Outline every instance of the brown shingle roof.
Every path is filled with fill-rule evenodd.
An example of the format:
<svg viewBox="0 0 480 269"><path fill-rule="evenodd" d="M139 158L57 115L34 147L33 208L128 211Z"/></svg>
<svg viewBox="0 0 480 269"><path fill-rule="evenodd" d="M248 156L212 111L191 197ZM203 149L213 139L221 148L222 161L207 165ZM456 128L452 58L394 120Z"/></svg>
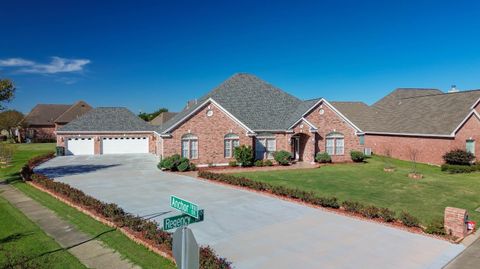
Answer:
<svg viewBox="0 0 480 269"><path fill-rule="evenodd" d="M67 123L81 116L92 109L92 107L85 102L83 101L79 101L73 105L62 114L54 121L57 123Z"/></svg>
<svg viewBox="0 0 480 269"><path fill-rule="evenodd" d="M163 112L149 122L152 125L158 126L162 126L163 124L169 120L178 113L172 112Z"/></svg>
<svg viewBox="0 0 480 269"><path fill-rule="evenodd" d="M464 91L453 93L442 93L441 91L432 89L397 89L370 107L360 102L331 102L335 107L361 129L365 132L375 132L430 135L450 135L471 111L471 107L480 97L480 90Z"/></svg>
<svg viewBox="0 0 480 269"><path fill-rule="evenodd" d="M57 104L38 104L31 110L29 114L25 117L23 121L27 126L34 125L54 125L56 119L70 108L73 105Z"/></svg>

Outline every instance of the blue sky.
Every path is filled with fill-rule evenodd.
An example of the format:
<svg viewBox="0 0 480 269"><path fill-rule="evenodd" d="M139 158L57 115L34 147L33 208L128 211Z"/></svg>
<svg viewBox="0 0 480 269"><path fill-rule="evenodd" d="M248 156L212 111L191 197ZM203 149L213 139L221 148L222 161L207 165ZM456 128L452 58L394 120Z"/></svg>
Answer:
<svg viewBox="0 0 480 269"><path fill-rule="evenodd" d="M211 1L11 1L1 0L0 77L13 78L18 88L16 99L8 106L27 113L36 103L70 103L82 99L95 106L125 106L136 112L153 110L159 107L166 107L173 111L180 110L188 99L199 97L236 72L252 73L302 99L325 97L330 100L361 100L370 104L397 87L431 87L446 90L454 83L461 89L480 89L480 38L479 1Z"/></svg>

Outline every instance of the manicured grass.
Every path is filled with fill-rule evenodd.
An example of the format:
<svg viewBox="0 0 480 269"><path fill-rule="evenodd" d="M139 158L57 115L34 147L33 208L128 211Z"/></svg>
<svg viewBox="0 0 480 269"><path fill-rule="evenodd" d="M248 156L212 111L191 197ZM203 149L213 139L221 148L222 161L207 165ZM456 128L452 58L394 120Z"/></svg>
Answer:
<svg viewBox="0 0 480 269"><path fill-rule="evenodd" d="M40 228L4 199L0 197L0 221L1 225L0 234L0 269L8 264L17 263L24 261L32 268L86 268L72 255L68 251L64 250L51 238L44 233Z"/></svg>
<svg viewBox="0 0 480 269"><path fill-rule="evenodd" d="M57 215L73 224L80 230L96 237L110 247L116 250L124 257L143 268L175 268L174 264L170 261L150 251L146 248L134 242L120 232L99 222L75 209L59 201L51 196L28 185L19 180L18 172L16 173L25 162L36 155L44 154L54 149L54 144L49 144L50 146L43 144L24 144L19 146L18 151L14 159L15 166L19 166L15 169L9 167L10 173L2 172L2 178L8 177L10 182L17 188L43 205L49 208L57 213Z"/></svg>
<svg viewBox="0 0 480 269"><path fill-rule="evenodd" d="M419 218L423 225L432 221L443 218L444 207L450 206L468 209L471 220L480 221L480 213L474 211L480 206L480 173L462 174L448 174L440 171L439 167L417 164L418 171L424 175L424 179L418 180L411 179L406 176L412 169L412 164L406 161L394 160L389 161L397 168L395 172L389 173L383 172L384 160L380 157L371 157L363 164L334 164L315 169L307 169L240 173L236 174L255 180L283 186L316 192L321 196L335 196L342 201L347 200L356 201L381 207L387 207L398 212L404 210Z"/></svg>

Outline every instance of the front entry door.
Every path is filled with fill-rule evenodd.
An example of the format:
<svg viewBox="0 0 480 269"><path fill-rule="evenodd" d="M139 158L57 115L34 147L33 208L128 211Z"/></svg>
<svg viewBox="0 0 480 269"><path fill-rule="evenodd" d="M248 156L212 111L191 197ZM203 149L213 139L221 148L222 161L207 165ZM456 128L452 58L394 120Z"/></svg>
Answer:
<svg viewBox="0 0 480 269"><path fill-rule="evenodd" d="M299 160L299 155L300 157L299 150L299 145L300 140L299 137L292 137L292 150L294 157L295 160Z"/></svg>

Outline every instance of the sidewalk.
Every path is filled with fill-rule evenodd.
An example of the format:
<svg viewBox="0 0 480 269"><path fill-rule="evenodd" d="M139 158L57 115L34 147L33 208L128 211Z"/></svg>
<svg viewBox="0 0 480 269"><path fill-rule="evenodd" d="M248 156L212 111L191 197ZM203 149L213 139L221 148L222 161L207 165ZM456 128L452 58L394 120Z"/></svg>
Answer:
<svg viewBox="0 0 480 269"><path fill-rule="evenodd" d="M10 203L17 208L31 220L37 224L42 230L59 243L62 248L67 250L73 255L82 263L87 267L92 268L120 269L141 268L122 258L118 252L106 246L100 241L93 238L87 234L77 230L74 226L60 218L51 210L43 206L20 191L10 185L0 182L0 195L6 199Z"/></svg>
<svg viewBox="0 0 480 269"><path fill-rule="evenodd" d="M480 264L480 239L477 239L475 242L466 249L446 266L445 269L475 269L479 268Z"/></svg>

